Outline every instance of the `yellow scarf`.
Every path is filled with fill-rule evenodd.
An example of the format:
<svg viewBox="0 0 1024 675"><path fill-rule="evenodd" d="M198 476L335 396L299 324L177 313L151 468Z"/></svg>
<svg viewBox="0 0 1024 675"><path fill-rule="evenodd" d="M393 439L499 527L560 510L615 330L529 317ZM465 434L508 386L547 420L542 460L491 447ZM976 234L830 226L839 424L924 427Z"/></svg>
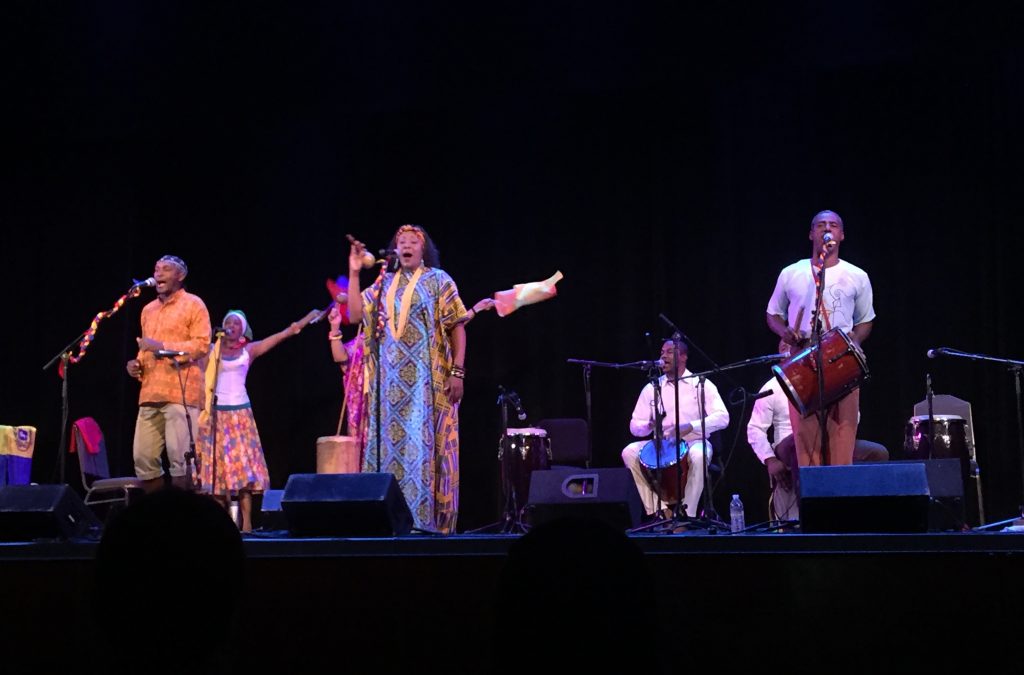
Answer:
<svg viewBox="0 0 1024 675"><path fill-rule="evenodd" d="M222 344L222 336L218 336L214 345L209 354L205 372L204 385L205 397L204 408L201 414L209 418L212 414L214 395L217 377L217 365L220 361Z"/></svg>
<svg viewBox="0 0 1024 675"><path fill-rule="evenodd" d="M425 267L421 265L413 274L402 295L402 304L397 329L394 320L394 304L397 293L400 270L396 274L388 291L386 301L386 307L388 311L388 322L390 332L395 340L400 340L407 326L411 305L412 298L415 288L423 273Z"/></svg>

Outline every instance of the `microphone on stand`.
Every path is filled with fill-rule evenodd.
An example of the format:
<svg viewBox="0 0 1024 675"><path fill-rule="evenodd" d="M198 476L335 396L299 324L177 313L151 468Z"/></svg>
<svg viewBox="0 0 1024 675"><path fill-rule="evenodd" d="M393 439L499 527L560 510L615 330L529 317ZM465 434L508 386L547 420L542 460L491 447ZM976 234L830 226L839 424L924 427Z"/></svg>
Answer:
<svg viewBox="0 0 1024 675"><path fill-rule="evenodd" d="M385 269L389 271L393 271L393 269L396 265L398 257L398 253L397 249L388 250L388 249L381 248L378 252L379 259L375 262L385 265Z"/></svg>
<svg viewBox="0 0 1024 675"><path fill-rule="evenodd" d="M189 355L187 351L171 350L161 349L154 352L156 358L171 358Z"/></svg>
<svg viewBox="0 0 1024 675"><path fill-rule="evenodd" d="M832 248L836 243L834 236L831 232L825 232L823 236L823 242L824 246L828 248Z"/></svg>
<svg viewBox="0 0 1024 675"><path fill-rule="evenodd" d="M527 416L525 411L522 406L517 394L513 391L505 388L501 385L498 386L500 392L499 401L505 400L513 405L516 411L518 419L521 421L526 420Z"/></svg>
<svg viewBox="0 0 1024 675"><path fill-rule="evenodd" d="M929 349L927 352L927 358L933 359L946 354L947 350L946 348L937 348L933 349Z"/></svg>
<svg viewBox="0 0 1024 675"><path fill-rule="evenodd" d="M133 283L132 290L139 288L146 287L155 287L156 281L154 277L150 277L143 280L139 280L133 279Z"/></svg>
<svg viewBox="0 0 1024 675"><path fill-rule="evenodd" d="M527 414L523 408L518 396L515 392L509 391L508 396L510 401L516 409L518 419L524 422L527 418Z"/></svg>

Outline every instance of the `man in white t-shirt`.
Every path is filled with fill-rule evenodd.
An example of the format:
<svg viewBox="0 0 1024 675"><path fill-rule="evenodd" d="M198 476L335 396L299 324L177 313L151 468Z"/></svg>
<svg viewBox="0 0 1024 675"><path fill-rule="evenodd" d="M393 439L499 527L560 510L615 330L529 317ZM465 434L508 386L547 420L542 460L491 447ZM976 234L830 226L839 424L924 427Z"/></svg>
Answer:
<svg viewBox="0 0 1024 675"><path fill-rule="evenodd" d="M693 518L697 513L699 500L704 487L704 461L710 461L712 450L710 442L704 448L701 438L700 393L697 379L687 368L687 343L678 342L679 408L679 437L689 445L683 460L687 462L688 470L682 499L687 515ZM664 342L661 352L661 367L663 374L658 380L661 410L655 410L655 390L650 382L641 391L630 421L630 431L636 437L646 437L655 432L655 418L663 415L661 437L670 448L675 437L675 394L672 379L674 373L675 343L670 340ZM623 463L630 469L647 514L653 516L659 504L668 507L650 482L651 474L642 467L640 454L647 441L629 443L622 451ZM705 379L704 394L704 429L705 439L715 432L727 428L729 421L729 413L714 383ZM676 473L675 465L669 468L668 481Z"/></svg>
<svg viewBox="0 0 1024 675"><path fill-rule="evenodd" d="M840 244L845 238L843 221L834 211L826 210L814 215L808 237L812 244L812 256L782 269L767 308L767 323L770 329L791 347L802 348L810 344L816 297L816 278L822 253L824 253L825 282L819 321L823 333L833 328L842 329L859 348L869 335L875 317L871 284L866 272L839 257ZM826 409L829 457L822 458L819 420L817 414L803 418L791 404L790 411L799 466L838 465L852 464L859 410L859 389L855 389Z"/></svg>

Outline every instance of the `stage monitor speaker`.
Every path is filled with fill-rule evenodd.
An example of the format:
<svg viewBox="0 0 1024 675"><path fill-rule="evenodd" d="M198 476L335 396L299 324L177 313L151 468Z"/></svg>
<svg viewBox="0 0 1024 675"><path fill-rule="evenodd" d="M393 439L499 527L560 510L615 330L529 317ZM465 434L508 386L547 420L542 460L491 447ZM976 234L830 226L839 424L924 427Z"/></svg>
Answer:
<svg viewBox="0 0 1024 675"><path fill-rule="evenodd" d="M528 523L534 526L562 517L595 518L606 522L613 527L624 530L639 526L642 512L642 505L631 472L624 468L596 469L569 469L534 470L531 474L528 503L525 514Z"/></svg>
<svg viewBox="0 0 1024 675"><path fill-rule="evenodd" d="M928 526L929 531L963 530L966 522L965 488L961 460L957 458L944 458L927 460L907 460L899 463L913 463L924 464L930 493Z"/></svg>
<svg viewBox="0 0 1024 675"><path fill-rule="evenodd" d="M98 538L102 530L102 523L76 493L68 485L19 485L0 488L0 541L29 541L37 539L65 539L77 537Z"/></svg>
<svg viewBox="0 0 1024 675"><path fill-rule="evenodd" d="M260 497L259 509L253 513L253 528L264 531L271 531L288 530L288 525L281 504L284 490L278 489L265 490Z"/></svg>
<svg viewBox="0 0 1024 675"><path fill-rule="evenodd" d="M923 532L928 531L929 489L925 466L921 463L890 462L840 466L801 467L800 472L800 513L801 531L805 533L900 533Z"/></svg>
<svg viewBox="0 0 1024 675"><path fill-rule="evenodd" d="M413 520L407 503L394 475L389 473L360 473L356 474L295 474L289 477L281 502L289 529L294 535L312 536L386 537L406 535L412 530Z"/></svg>

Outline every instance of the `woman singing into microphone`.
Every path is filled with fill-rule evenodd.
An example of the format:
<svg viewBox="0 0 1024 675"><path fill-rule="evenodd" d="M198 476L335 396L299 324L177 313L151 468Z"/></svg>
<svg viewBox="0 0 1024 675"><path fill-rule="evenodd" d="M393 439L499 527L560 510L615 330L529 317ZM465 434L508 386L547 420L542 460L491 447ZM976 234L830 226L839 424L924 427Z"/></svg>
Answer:
<svg viewBox="0 0 1024 675"><path fill-rule="evenodd" d="M224 335L217 340L206 365L206 397L204 409L200 415L198 446L200 461L201 490L214 496L227 507L232 496L238 496L240 527L243 532L251 531L252 494L264 492L270 485L267 467L245 384L251 363L289 337L296 335L311 321L322 313L315 309L282 331L258 341L253 341L253 332L242 310L230 310L223 319Z"/></svg>
<svg viewBox="0 0 1024 675"><path fill-rule="evenodd" d="M466 310L453 279L439 267L438 251L422 226L404 225L398 229L387 249L397 251L398 270L384 272L378 280L363 292L359 278L366 246L352 239L349 261L348 315L353 324L361 322L366 343L365 380L369 395L365 412L368 421L363 470L395 473L419 529L453 534L458 512L459 467L458 460L458 406L463 394ZM376 381L378 335L379 339L381 401L378 407ZM378 410L380 435L380 467L377 466Z"/></svg>

